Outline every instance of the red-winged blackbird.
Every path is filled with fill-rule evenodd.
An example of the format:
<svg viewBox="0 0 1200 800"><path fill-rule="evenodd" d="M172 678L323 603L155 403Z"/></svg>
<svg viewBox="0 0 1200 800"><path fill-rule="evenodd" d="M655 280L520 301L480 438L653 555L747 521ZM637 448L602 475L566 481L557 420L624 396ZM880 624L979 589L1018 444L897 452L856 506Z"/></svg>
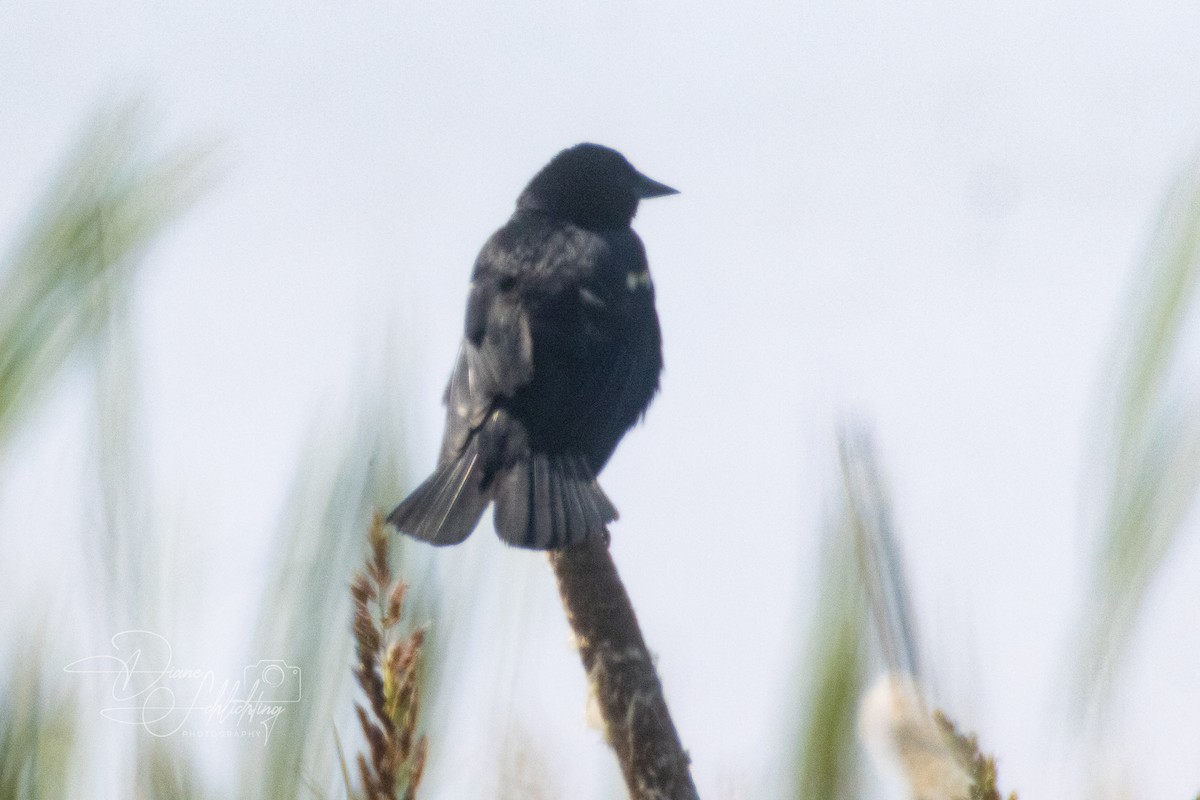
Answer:
<svg viewBox="0 0 1200 800"><path fill-rule="evenodd" d="M500 538L515 546L554 550L603 533L618 513L595 480L624 434L644 413L657 390L662 364L660 331L644 247L630 226L640 200L677 192L641 174L618 152L595 144L581 144L558 153L531 181L520 196L514 216L487 241L475 264L467 305L464 340L444 397L448 416L437 470L392 512L388 520L403 532L438 545L458 544L472 532L489 503L495 500L495 526Z"/></svg>

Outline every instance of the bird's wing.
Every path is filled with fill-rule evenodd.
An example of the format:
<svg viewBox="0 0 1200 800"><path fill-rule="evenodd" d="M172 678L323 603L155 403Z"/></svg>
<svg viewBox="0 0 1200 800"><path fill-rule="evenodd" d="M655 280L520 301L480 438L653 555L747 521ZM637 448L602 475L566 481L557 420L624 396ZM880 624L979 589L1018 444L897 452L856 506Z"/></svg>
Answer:
<svg viewBox="0 0 1200 800"><path fill-rule="evenodd" d="M441 455L443 463L461 453L473 431L481 425L499 396L509 396L531 379L533 371L533 348L528 315L516 291L500 289L491 278L480 278L473 282L468 302L465 336L444 397L447 410L447 421Z"/></svg>

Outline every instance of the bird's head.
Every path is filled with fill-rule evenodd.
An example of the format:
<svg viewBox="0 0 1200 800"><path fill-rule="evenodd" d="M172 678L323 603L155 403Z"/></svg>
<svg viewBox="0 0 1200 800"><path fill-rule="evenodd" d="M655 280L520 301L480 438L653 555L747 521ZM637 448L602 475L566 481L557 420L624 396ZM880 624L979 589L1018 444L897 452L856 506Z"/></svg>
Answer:
<svg viewBox="0 0 1200 800"><path fill-rule="evenodd" d="M636 213L639 200L679 193L675 189L653 180L640 173L617 151L596 144L584 143L564 150L554 157L531 181L518 199L518 209L540 211L589 229L598 230L627 226Z"/></svg>

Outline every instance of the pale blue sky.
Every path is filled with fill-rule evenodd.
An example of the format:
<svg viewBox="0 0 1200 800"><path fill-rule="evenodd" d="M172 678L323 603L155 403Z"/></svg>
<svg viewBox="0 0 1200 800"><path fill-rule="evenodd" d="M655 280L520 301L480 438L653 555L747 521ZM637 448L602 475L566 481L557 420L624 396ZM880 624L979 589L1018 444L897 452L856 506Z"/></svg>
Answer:
<svg viewBox="0 0 1200 800"><path fill-rule="evenodd" d="M216 3L18 2L0 6L0 240L7 242L82 118L102 99L136 89L156 102L164 141L198 132L221 138L228 168L219 186L152 254L136 305L154 482L206 558L231 561L215 603L249 603L300 442L314 416L353 393L364 354L396 317L416 367L411 399L422 422L411 457L423 469L435 460L441 387L456 348L468 273L480 244L506 218L523 183L557 150L584 139L611 145L683 195L645 204L636 224L650 251L666 341L667 376L645 425L628 437L602 479L622 513L613 548L651 642L703 792L730 785L753 797L785 724L780 703L811 602L816 536L835 481L832 428L846 410L872 421L891 477L916 600L947 706L1001 755L1002 782L1029 797L1066 797L1075 786L1049 747L1090 534L1080 522L1086 438L1125 287L1166 184L1200 139L1200 4L746 2L721 9L688 3L498 4ZM1131 783L1143 797L1190 797L1200 746L1193 724L1200 697L1200 642L1197 536L1185 536L1148 606L1124 692ZM86 391L77 381L65 387L20 444L29 456L5 465L0 504L0 558L31 565L17 586L35 585L53 557L27 526L71 525L78 512L62 505L62 471L83 474L72 455ZM516 697L547 685L562 688L526 719L553 736L547 752L566 786L609 769L595 733L582 729L579 664L565 644L543 564L522 565L484 528L468 546L511 563L531 584L544 653ZM450 755L461 781L487 766L484 752Z"/></svg>

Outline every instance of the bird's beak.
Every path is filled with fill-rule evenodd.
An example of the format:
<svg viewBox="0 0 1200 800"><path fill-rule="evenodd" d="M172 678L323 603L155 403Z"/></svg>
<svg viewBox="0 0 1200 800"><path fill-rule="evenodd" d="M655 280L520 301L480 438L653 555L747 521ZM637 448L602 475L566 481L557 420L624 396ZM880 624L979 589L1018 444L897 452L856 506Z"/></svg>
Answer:
<svg viewBox="0 0 1200 800"><path fill-rule="evenodd" d="M664 184L658 182L638 172L635 182L634 191L636 196L640 199L647 199L671 195L680 193L679 191Z"/></svg>

